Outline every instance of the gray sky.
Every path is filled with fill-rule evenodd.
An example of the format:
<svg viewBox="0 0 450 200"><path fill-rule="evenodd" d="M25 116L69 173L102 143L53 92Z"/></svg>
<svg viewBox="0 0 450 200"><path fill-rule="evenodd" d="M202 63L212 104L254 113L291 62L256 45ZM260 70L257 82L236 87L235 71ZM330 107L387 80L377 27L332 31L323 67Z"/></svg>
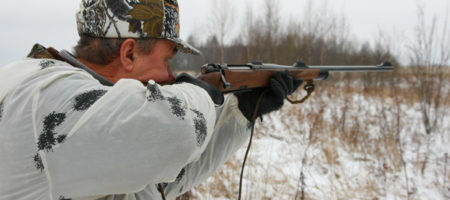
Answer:
<svg viewBox="0 0 450 200"><path fill-rule="evenodd" d="M58 49L71 49L78 39L76 31L75 14L79 7L80 0L31 0L9 1L4 0L0 9L0 44L3 50L0 56L0 66L21 58L27 54L34 43L40 43L46 46L52 46ZM316 6L324 6L320 2L325 1L330 10L338 15L344 15L349 25L352 36L362 41L372 41L380 28L389 33L396 32L402 40L410 36L416 23L417 5L424 7L428 16L437 15L442 19L449 5L450 0L314 0ZM206 35L209 34L207 28L211 14L210 6L212 1L206 0L179 0L181 16L181 37L185 38L191 33ZM301 19L304 6L307 0L278 0L280 8L283 13L282 21ZM257 10L261 5L262 0L233 0L235 5L236 23L243 20L239 15L245 12L246 1L250 2Z"/></svg>

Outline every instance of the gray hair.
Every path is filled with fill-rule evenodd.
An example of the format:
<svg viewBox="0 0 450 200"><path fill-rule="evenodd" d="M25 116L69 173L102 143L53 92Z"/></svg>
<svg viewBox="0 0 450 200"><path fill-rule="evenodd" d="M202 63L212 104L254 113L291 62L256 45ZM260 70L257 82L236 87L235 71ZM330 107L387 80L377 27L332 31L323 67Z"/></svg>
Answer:
<svg viewBox="0 0 450 200"><path fill-rule="evenodd" d="M110 63L116 58L120 56L120 50L121 46L126 39L122 38L107 38L93 37L86 35L81 35L77 45L73 48L75 57L80 58L92 63L96 64L105 65ZM140 53L148 54L151 53L158 39L148 38L132 38L137 41Z"/></svg>

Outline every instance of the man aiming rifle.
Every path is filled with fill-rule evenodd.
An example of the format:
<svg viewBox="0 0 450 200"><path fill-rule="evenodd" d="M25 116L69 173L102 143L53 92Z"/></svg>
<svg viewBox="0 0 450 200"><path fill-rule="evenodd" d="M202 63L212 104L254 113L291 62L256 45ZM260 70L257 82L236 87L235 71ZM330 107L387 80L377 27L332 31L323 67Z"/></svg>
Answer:
<svg viewBox="0 0 450 200"><path fill-rule="evenodd" d="M169 61L178 51L195 54L200 52L179 38L179 8L176 0L82 0L80 10L76 16L80 38L72 54L64 51L60 52L36 44L26 58L0 68L0 199L148 199L171 199L189 190L203 181L216 171L249 137L249 122L254 111L254 105L261 94L265 91L257 117L281 108L287 95L291 94L303 81L293 78L288 72L277 72L272 75L267 87L224 97L218 89L200 80L184 74L175 78L170 70Z"/></svg>

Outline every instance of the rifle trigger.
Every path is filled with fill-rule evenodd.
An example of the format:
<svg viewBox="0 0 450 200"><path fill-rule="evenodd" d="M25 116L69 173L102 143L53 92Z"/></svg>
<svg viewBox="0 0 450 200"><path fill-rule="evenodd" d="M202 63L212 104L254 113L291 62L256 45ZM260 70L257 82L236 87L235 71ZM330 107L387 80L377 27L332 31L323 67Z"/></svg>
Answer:
<svg viewBox="0 0 450 200"><path fill-rule="evenodd" d="M223 84L223 88L226 89L230 88L231 84L228 82L227 81L225 78L224 72L221 68L220 70L221 74L221 80Z"/></svg>

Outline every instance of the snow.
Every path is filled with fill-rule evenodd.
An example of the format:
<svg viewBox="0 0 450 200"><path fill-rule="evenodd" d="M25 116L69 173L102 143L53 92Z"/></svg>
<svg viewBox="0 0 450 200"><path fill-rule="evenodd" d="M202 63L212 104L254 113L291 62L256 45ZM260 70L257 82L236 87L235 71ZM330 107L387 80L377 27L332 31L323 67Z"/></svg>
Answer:
<svg viewBox="0 0 450 200"><path fill-rule="evenodd" d="M398 106L392 96L365 95L360 91L345 91L344 86L337 86L315 94L305 103L300 105L291 105L287 102L281 110L265 116L263 122L256 125L254 139L245 170L243 189L243 199L301 199L301 192L303 188L304 199L450 199L450 169L448 155L450 151L450 135L448 103L443 106L445 115L437 129L429 135L425 134L419 103L410 104L407 98L401 96ZM196 189L193 195L199 199L237 199L240 167L247 147L243 147L220 171L226 171L230 177L225 177L220 172ZM213 191L207 189L218 182L226 186L220 191ZM206 194L196 190L211 191Z"/></svg>

